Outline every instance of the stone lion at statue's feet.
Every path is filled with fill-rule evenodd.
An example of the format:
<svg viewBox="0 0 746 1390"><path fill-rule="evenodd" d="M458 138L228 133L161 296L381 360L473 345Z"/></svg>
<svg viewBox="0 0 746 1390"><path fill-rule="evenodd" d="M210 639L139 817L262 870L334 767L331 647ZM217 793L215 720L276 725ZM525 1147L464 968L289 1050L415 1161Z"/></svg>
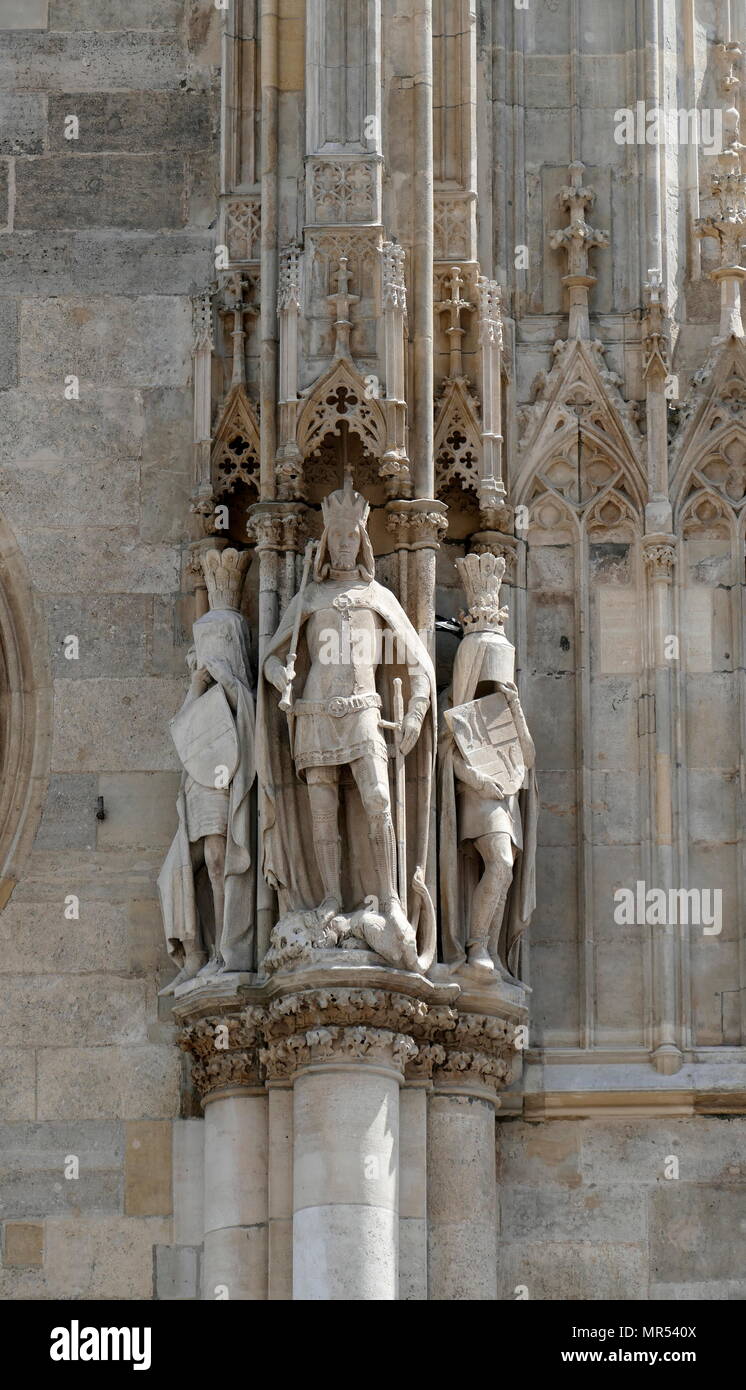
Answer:
<svg viewBox="0 0 746 1390"><path fill-rule="evenodd" d="M378 899L370 894L361 907L348 914L339 913L330 918L319 909L291 912L282 916L272 931L269 948L263 963L265 972L273 973L311 956L313 949L329 949L343 945L347 948L363 949L367 946L389 963L407 970L418 971L416 935L400 907L393 903L385 915L379 911Z"/></svg>

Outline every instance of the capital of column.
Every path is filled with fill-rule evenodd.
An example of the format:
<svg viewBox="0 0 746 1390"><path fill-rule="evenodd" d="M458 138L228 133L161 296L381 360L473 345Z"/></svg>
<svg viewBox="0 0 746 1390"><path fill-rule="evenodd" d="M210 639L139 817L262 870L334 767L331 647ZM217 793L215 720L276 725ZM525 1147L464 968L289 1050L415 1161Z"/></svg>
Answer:
<svg viewBox="0 0 746 1390"><path fill-rule="evenodd" d="M257 551L302 551L308 538L308 521L309 509L305 504L295 501L275 501L255 503L249 510L247 525L247 534L256 544Z"/></svg>
<svg viewBox="0 0 746 1390"><path fill-rule="evenodd" d="M262 1036L261 1027L265 1012L258 1008L248 1008L236 1014L215 1015L201 1018L183 1027L178 1038L178 1046L192 1057L192 1079L204 1105L223 1095L264 1090L259 1053Z"/></svg>
<svg viewBox="0 0 746 1390"><path fill-rule="evenodd" d="M456 1006L458 990L454 985L438 986L422 980L428 999L396 989L338 985L292 990L249 1004L239 987L230 1002L221 1002L208 982L175 999L174 1012L181 1025L178 1044L192 1059L192 1078L204 1105L224 1095L263 1090L266 1083L292 1082L296 1076L315 1068L364 1067L387 1071L400 1081L427 1082L438 1090L495 1100L498 1090L511 1081L517 1053L515 1028L525 1020L525 1006L516 1000L490 1001L498 1011L494 1014ZM255 998L262 998L263 991L252 992Z"/></svg>
<svg viewBox="0 0 746 1390"><path fill-rule="evenodd" d="M469 544L470 552L477 555L488 553L505 560L505 571L504 582L514 582L517 568L517 551L518 543L516 537L496 530L486 530L472 534Z"/></svg>
<svg viewBox="0 0 746 1390"><path fill-rule="evenodd" d="M662 533L652 533L643 537L643 559L651 580L670 583L672 579L676 558L675 536Z"/></svg>
<svg viewBox="0 0 746 1390"><path fill-rule="evenodd" d="M388 515L385 528L395 536L395 548L407 550L437 549L447 530L447 505L438 500L428 498L406 499L391 500L386 507Z"/></svg>
<svg viewBox="0 0 746 1390"><path fill-rule="evenodd" d="M262 1061L271 1079L293 1075L311 1068L335 1066L354 1067L364 1066L395 1072L399 1080L403 1078L407 1061L417 1054L417 1046L410 1037L390 1030L362 1026L346 1027L334 1025L309 1030L277 1043L272 1043L262 1053Z"/></svg>

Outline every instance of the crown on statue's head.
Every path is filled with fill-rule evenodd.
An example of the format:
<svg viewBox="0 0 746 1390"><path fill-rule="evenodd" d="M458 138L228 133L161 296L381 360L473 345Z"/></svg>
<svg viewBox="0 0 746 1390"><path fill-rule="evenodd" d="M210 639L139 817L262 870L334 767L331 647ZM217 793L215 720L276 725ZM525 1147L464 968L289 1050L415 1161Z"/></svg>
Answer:
<svg viewBox="0 0 746 1390"><path fill-rule="evenodd" d="M251 556L251 551L239 551L231 547L222 550L209 549L202 553L200 559L207 587L210 610L240 610L243 583Z"/></svg>
<svg viewBox="0 0 746 1390"><path fill-rule="evenodd" d="M471 554L455 561L466 594L469 608L458 616L465 631L502 630L509 609L500 606L500 590L506 566L505 558L486 552L481 554Z"/></svg>
<svg viewBox="0 0 746 1390"><path fill-rule="evenodd" d="M328 527L338 522L354 525L365 525L369 512L369 505L365 498L353 489L352 480L349 474L345 478L343 488L333 492L322 500L322 509L325 526Z"/></svg>

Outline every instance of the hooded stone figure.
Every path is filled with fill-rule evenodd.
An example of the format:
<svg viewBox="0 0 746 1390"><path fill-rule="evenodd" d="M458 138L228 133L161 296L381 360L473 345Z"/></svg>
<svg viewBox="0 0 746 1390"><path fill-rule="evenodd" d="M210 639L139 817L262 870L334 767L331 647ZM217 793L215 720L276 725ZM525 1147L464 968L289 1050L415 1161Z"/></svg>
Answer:
<svg viewBox="0 0 746 1390"><path fill-rule="evenodd" d="M365 524L369 507L347 479L344 487L323 500L324 530L316 555L312 581L292 599L268 648L259 682L257 752L263 871L278 894L281 919L273 934L269 961L276 960L284 919L292 918L307 946L338 945L356 934L387 960L410 969L427 968L435 949L434 909L424 883L431 788L435 753L435 685L430 655L392 592L375 581L373 552ZM382 720L393 718L393 681L402 679L404 715L398 737L400 757L407 760L409 801L402 884L393 801L390 752ZM281 707L271 686L284 695Z"/></svg>
<svg viewBox="0 0 746 1390"><path fill-rule="evenodd" d="M534 770L534 749L513 680L515 653L502 628L508 610L499 608L499 590L506 562L489 554L456 561L470 602L468 613L460 615L465 631L454 661L452 684L444 700L440 755L439 861L443 960L455 968L466 964L470 972L489 980L502 972L516 978L520 938L535 908L535 865L538 794ZM493 749L478 701L497 695L494 738L501 737L506 772L495 776Z"/></svg>
<svg viewBox="0 0 746 1390"><path fill-rule="evenodd" d="M254 874L251 850L251 788L255 778L254 742L255 719L250 677L249 634L245 618L232 605L239 601L240 585L235 580L248 561L248 553L215 550L202 557L212 608L193 625L194 646L187 655L193 677L185 703L171 722L171 733L184 768L177 800L178 827L157 882L169 952L181 970L164 994L195 974L224 970L250 971L254 966Z"/></svg>

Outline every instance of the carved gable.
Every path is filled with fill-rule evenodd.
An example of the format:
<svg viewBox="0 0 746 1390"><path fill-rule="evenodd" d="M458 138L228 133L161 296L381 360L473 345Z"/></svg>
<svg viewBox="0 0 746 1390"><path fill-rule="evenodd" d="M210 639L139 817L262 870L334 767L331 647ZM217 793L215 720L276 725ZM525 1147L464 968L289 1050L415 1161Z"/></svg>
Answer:
<svg viewBox="0 0 746 1390"><path fill-rule="evenodd" d="M581 506L625 473L639 503L646 496L646 480L641 460L643 441L637 425L635 406L621 397L619 376L605 367L602 344L578 339L555 344L555 363L549 374L540 374L535 384L536 401L522 412L523 429L518 451L519 471L515 486L516 499L522 499L536 489L531 477L545 476L547 483L575 506Z"/></svg>
<svg viewBox="0 0 746 1390"><path fill-rule="evenodd" d="M255 409L243 384L234 387L228 395L216 429L211 457L212 482L214 494L218 497L233 490L238 482L242 482L255 489L259 496L259 462L260 450L258 425Z"/></svg>
<svg viewBox="0 0 746 1390"><path fill-rule="evenodd" d="M671 453L675 501L680 505L690 505L698 494L710 493L739 512L746 501L746 350L740 341L732 338L725 344L719 345L693 379L691 392L684 409Z"/></svg>

